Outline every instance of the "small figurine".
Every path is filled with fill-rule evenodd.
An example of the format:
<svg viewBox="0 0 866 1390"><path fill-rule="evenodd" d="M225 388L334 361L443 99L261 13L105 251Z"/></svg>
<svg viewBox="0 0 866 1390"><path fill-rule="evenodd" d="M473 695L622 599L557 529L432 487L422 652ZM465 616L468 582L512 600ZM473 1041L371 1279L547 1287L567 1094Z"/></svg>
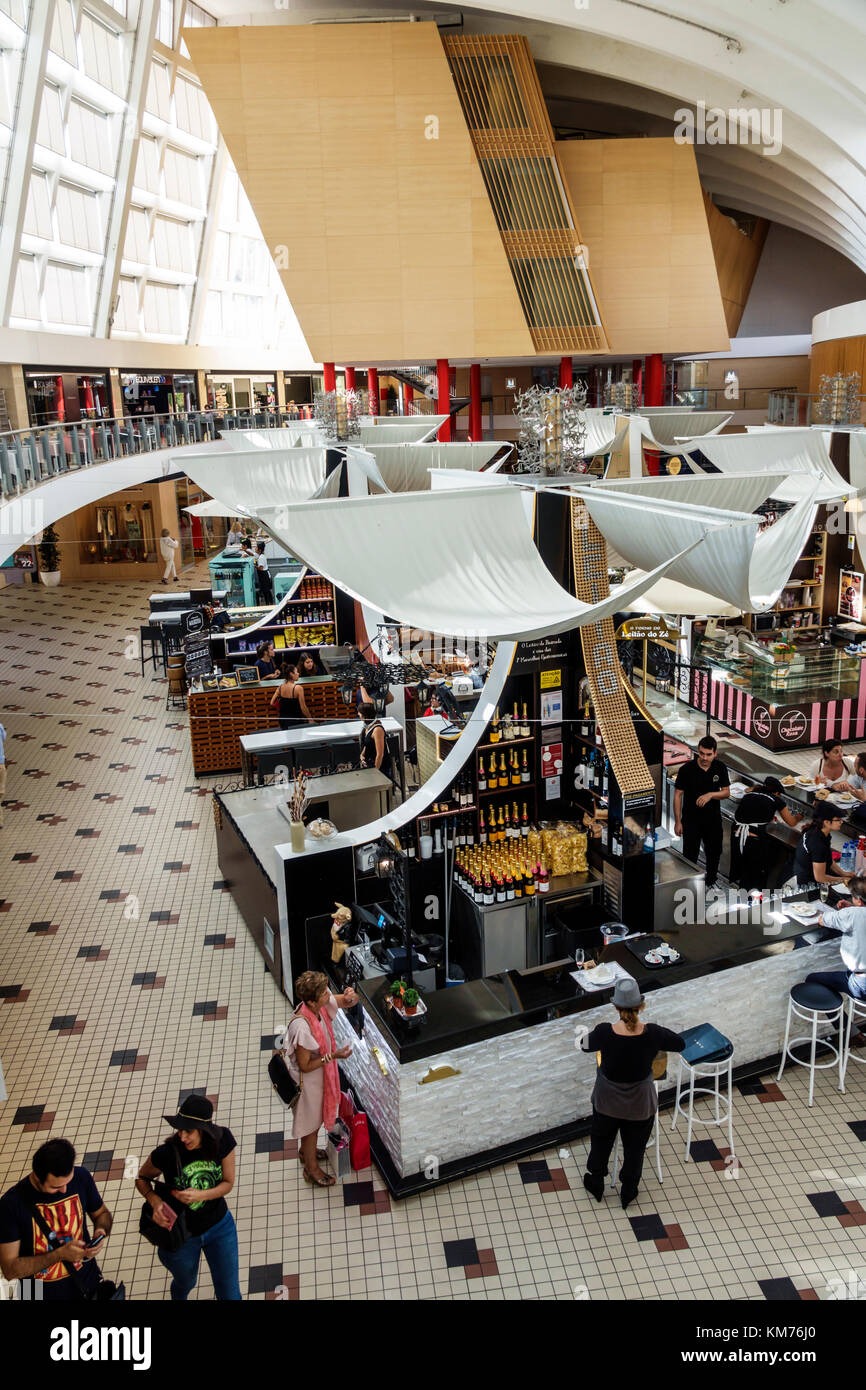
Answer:
<svg viewBox="0 0 866 1390"><path fill-rule="evenodd" d="M331 960L335 963L340 963L347 949L347 943L342 940L342 930L352 921L352 913L349 908L339 903L335 903L335 908L332 914L332 922L331 935L332 943Z"/></svg>

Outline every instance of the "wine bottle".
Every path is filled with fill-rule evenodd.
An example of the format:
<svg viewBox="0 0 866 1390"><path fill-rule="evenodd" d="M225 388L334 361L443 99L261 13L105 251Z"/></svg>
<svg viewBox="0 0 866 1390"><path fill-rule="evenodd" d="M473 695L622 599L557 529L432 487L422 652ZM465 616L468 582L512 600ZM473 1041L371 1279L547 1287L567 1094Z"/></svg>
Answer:
<svg viewBox="0 0 866 1390"><path fill-rule="evenodd" d="M513 787L521 784L521 772L516 751L512 750L512 762L510 780ZM526 751L524 748L524 755Z"/></svg>
<svg viewBox="0 0 866 1390"><path fill-rule="evenodd" d="M496 788L497 784L497 780L496 758L495 754L491 753L489 760L488 790L492 790Z"/></svg>
<svg viewBox="0 0 866 1390"><path fill-rule="evenodd" d="M530 780L530 773L527 750L524 746L522 753L522 763L520 771L520 781L527 784Z"/></svg>
<svg viewBox="0 0 866 1390"><path fill-rule="evenodd" d="M483 809L479 813L479 845L486 845L488 840L487 829Z"/></svg>
<svg viewBox="0 0 866 1390"><path fill-rule="evenodd" d="M526 702L524 702L522 708L522 722L520 728L520 736L527 739L530 735L530 728Z"/></svg>
<svg viewBox="0 0 866 1390"><path fill-rule="evenodd" d="M505 826L502 805L499 809L497 821L497 842L500 843L504 842L505 836Z"/></svg>
<svg viewBox="0 0 866 1390"><path fill-rule="evenodd" d="M509 784L509 779L505 761L504 752L500 756L498 778L498 788L507 788Z"/></svg>
<svg viewBox="0 0 866 1390"><path fill-rule="evenodd" d="M511 819L507 802L504 809L505 838L510 841L512 836Z"/></svg>
<svg viewBox="0 0 866 1390"><path fill-rule="evenodd" d="M524 894L527 898L535 896L535 881L533 868L527 863L525 867L524 876Z"/></svg>
<svg viewBox="0 0 866 1390"><path fill-rule="evenodd" d="M508 873L505 880L506 894L506 901L513 901L515 897L515 889L512 875Z"/></svg>
<svg viewBox="0 0 866 1390"><path fill-rule="evenodd" d="M506 901L506 891L504 882L501 878L497 877L495 884L495 903L501 903Z"/></svg>
<svg viewBox="0 0 866 1390"><path fill-rule="evenodd" d="M523 883L522 874L518 866L513 875L513 879L514 895L515 899L522 899L523 895Z"/></svg>
<svg viewBox="0 0 866 1390"><path fill-rule="evenodd" d="M522 809L521 826L521 838L527 838L529 834L529 820L528 815L527 804L524 800Z"/></svg>
<svg viewBox="0 0 866 1390"><path fill-rule="evenodd" d="M494 904L494 889L492 881L489 876L485 876L484 883L484 896L483 900L486 907Z"/></svg>
<svg viewBox="0 0 866 1390"><path fill-rule="evenodd" d="M607 756L605 756L604 761L602 784L602 796L607 799L609 792L609 769L610 765Z"/></svg>
<svg viewBox="0 0 866 1390"><path fill-rule="evenodd" d="M500 739L499 710L497 705L489 733L489 743L498 743Z"/></svg>
<svg viewBox="0 0 866 1390"><path fill-rule="evenodd" d="M478 777L477 784L479 793L487 791L487 776L483 756L479 758L478 769Z"/></svg>

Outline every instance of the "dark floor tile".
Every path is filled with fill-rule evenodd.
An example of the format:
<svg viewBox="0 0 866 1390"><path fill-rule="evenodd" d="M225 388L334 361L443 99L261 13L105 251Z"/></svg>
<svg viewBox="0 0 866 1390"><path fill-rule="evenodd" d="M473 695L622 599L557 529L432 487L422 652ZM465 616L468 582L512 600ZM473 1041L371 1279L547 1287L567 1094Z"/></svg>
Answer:
<svg viewBox="0 0 866 1390"><path fill-rule="evenodd" d="M132 975L132 986L139 986L154 982L157 978L157 972L138 972Z"/></svg>
<svg viewBox="0 0 866 1390"><path fill-rule="evenodd" d="M258 1133L255 1137L255 1153L261 1153L282 1152L285 1141L284 1131Z"/></svg>
<svg viewBox="0 0 866 1390"><path fill-rule="evenodd" d="M49 1025L49 1030L54 1030L58 1031L71 1029L75 1025L76 1019L76 1015L70 1015L54 1016Z"/></svg>
<svg viewBox="0 0 866 1390"><path fill-rule="evenodd" d="M711 1140L700 1140L691 1142L690 1149L690 1155L693 1161L698 1162L708 1162L714 1160L719 1160L722 1156L720 1151L715 1142Z"/></svg>
<svg viewBox="0 0 866 1390"><path fill-rule="evenodd" d="M822 1193L806 1194L808 1200L818 1215L824 1218L845 1215L849 1214L845 1204L835 1191L827 1191Z"/></svg>
<svg viewBox="0 0 866 1390"><path fill-rule="evenodd" d="M866 1120L848 1121L848 1126L857 1138L862 1142L866 1141Z"/></svg>
<svg viewBox="0 0 866 1390"><path fill-rule="evenodd" d="M214 1000L204 1001L194 1003L192 1012L194 1016L204 1016L215 1013L218 1007L218 1001Z"/></svg>
<svg viewBox="0 0 866 1390"><path fill-rule="evenodd" d="M665 1227L657 1213L653 1213L628 1218L636 1238L640 1241L656 1240L669 1238Z"/></svg>
<svg viewBox="0 0 866 1390"><path fill-rule="evenodd" d="M374 1187L372 1181L342 1183L344 1206L357 1206L374 1202Z"/></svg>
<svg viewBox="0 0 866 1390"><path fill-rule="evenodd" d="M454 1268L480 1265L480 1259L476 1241L474 1237L466 1238L443 1242L447 1268Z"/></svg>
<svg viewBox="0 0 866 1390"><path fill-rule="evenodd" d="M121 1049L113 1052L110 1057L109 1062L109 1066L125 1066L134 1064L138 1056L138 1049Z"/></svg>
<svg viewBox="0 0 866 1390"><path fill-rule="evenodd" d="M103 950L101 945L82 946L77 953L78 958L93 960L104 959L109 953Z"/></svg>
<svg viewBox="0 0 866 1390"><path fill-rule="evenodd" d="M37 1122L42 1118L45 1111L45 1105L35 1105L31 1106L20 1106L15 1112L11 1123L14 1125L25 1125Z"/></svg>
<svg viewBox="0 0 866 1390"><path fill-rule="evenodd" d="M549 1166L545 1160L532 1160L517 1163L518 1168L523 1184L538 1182L549 1182L551 1178Z"/></svg>
<svg viewBox="0 0 866 1390"><path fill-rule="evenodd" d="M23 986L19 984L7 985L0 986L0 999L5 999L12 998L18 994L19 994Z"/></svg>
<svg viewBox="0 0 866 1390"><path fill-rule="evenodd" d="M757 1281L766 1301L800 1301L800 1296L790 1277L759 1280Z"/></svg>
<svg viewBox="0 0 866 1390"><path fill-rule="evenodd" d="M282 1283L282 1264L271 1264L269 1265L250 1266L248 1278L248 1294L264 1293L272 1291Z"/></svg>

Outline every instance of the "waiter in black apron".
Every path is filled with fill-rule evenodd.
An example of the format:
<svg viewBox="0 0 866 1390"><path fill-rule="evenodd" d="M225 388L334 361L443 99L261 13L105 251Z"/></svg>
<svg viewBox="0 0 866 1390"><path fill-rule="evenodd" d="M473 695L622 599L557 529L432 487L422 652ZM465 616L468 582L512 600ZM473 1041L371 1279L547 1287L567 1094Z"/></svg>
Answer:
<svg viewBox="0 0 866 1390"><path fill-rule="evenodd" d="M696 757L681 767L676 778L674 801L675 833L682 836L682 854L695 864L703 844L706 864L705 882L708 890L715 887L722 847L722 820L720 802L730 796L730 781L727 768L716 756L717 744L714 738L708 735L699 741Z"/></svg>

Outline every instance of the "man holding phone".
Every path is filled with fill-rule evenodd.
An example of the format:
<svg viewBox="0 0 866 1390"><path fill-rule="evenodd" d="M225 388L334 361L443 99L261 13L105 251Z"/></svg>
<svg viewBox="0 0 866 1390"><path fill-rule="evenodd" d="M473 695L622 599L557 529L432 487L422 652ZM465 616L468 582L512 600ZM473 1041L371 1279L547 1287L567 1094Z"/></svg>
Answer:
<svg viewBox="0 0 866 1390"><path fill-rule="evenodd" d="M113 1219L87 1169L75 1166L75 1149L67 1140L60 1138L47 1141L34 1153L31 1173L0 1197L0 1270L7 1281L39 1279L43 1300L85 1300L95 1289L101 1277L94 1256L110 1233ZM93 1226L93 1237L87 1230L87 1218Z"/></svg>

